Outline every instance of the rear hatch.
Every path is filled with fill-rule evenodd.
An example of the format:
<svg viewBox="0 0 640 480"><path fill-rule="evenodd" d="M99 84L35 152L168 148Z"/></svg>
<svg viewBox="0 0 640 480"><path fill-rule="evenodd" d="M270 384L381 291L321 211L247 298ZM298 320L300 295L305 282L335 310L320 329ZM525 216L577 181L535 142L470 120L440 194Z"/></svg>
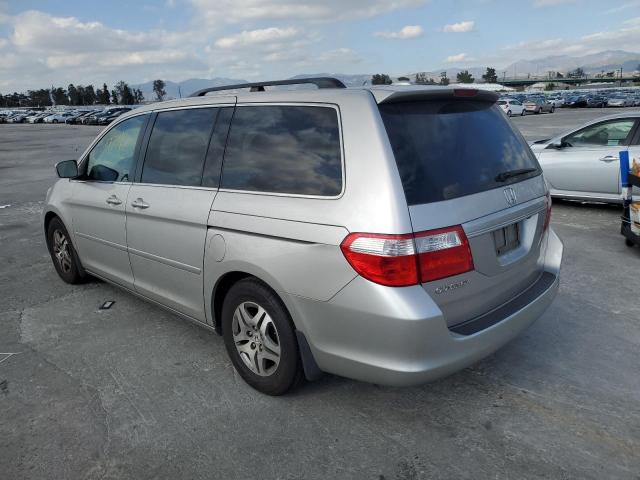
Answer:
<svg viewBox="0 0 640 480"><path fill-rule="evenodd" d="M434 232L441 236L428 237L430 242L443 239L441 231L462 226L461 246L450 251L465 255L465 248L472 261L463 273L438 275L436 263L425 268L434 268L436 279L425 281L421 284L442 310L450 327L495 309L532 286L541 275L547 208L550 204L540 166L523 137L502 114L495 103L497 96L483 92L448 90L427 96L393 94L380 102L379 107L394 154L407 200L413 230L416 237Z"/></svg>

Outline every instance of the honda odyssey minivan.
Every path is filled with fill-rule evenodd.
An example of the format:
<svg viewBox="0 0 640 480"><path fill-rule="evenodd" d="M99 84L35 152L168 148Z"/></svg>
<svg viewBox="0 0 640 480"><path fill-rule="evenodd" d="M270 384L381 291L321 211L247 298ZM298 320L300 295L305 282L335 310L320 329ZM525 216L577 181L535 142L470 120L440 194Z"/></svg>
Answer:
<svg viewBox="0 0 640 480"><path fill-rule="evenodd" d="M79 159L57 163L58 181L48 190L42 221L54 266L64 282L77 283L90 275L111 282L134 294L221 334L234 367L247 383L266 394L283 394L305 377L312 380L324 372L378 384L402 386L422 383L454 372L485 357L516 336L543 313L557 293L563 245L550 227L551 201L539 164L524 139L499 110L494 93L471 89L401 86L347 88L337 79L317 78L215 87L197 92L191 98L152 104L124 114L100 134ZM272 88L291 83L315 84L317 89Z"/></svg>

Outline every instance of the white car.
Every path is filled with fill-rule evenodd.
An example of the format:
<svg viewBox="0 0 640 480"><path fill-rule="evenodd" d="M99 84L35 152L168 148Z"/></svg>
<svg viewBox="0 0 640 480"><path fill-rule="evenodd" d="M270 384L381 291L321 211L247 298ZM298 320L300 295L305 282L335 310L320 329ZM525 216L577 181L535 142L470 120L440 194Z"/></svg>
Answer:
<svg viewBox="0 0 640 480"><path fill-rule="evenodd" d="M65 123L65 120L70 117L74 115L74 113L70 112L59 112L61 113L56 113L48 116L43 119L44 123Z"/></svg>
<svg viewBox="0 0 640 480"><path fill-rule="evenodd" d="M633 103L631 99L627 97L613 97L608 100L607 106L612 107L624 107L633 106Z"/></svg>
<svg viewBox="0 0 640 480"><path fill-rule="evenodd" d="M500 107L506 114L506 115L510 117L514 115L518 115L523 116L525 115L525 110L523 105L520 101L513 99L500 99L497 103Z"/></svg>
<svg viewBox="0 0 640 480"><path fill-rule="evenodd" d="M613 203L621 203L621 193L619 163L619 151L628 151L630 158L640 162L640 110L598 118L580 127L550 139L534 142L531 146L541 165L552 196L560 198ZM634 190L633 195L640 195L640 191Z"/></svg>

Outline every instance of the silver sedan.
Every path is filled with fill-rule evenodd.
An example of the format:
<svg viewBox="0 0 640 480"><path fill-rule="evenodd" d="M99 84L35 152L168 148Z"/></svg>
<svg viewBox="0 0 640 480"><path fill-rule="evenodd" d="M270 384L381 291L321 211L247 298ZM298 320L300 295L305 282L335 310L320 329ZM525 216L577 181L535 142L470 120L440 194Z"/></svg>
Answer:
<svg viewBox="0 0 640 480"><path fill-rule="evenodd" d="M630 158L640 162L640 111L626 113L603 117L553 138L534 142L531 146L543 169L552 196L562 198L617 203L621 202L621 194L619 164L619 151L629 151ZM634 195L640 195L640 191L634 191Z"/></svg>

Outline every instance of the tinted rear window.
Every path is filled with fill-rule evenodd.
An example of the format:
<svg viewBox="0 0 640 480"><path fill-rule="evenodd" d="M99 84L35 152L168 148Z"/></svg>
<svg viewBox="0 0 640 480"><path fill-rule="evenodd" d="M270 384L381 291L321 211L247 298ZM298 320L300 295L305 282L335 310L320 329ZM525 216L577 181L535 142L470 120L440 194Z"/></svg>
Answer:
<svg viewBox="0 0 640 480"><path fill-rule="evenodd" d="M454 100L440 100L420 102L381 104L380 109L396 160L409 206L451 199L488 190L526 179L541 173L538 163L522 136L503 115L499 108L486 102ZM498 174L508 171L535 167L535 172L515 177L505 182L499 182L496 178Z"/></svg>
<svg viewBox="0 0 640 480"><path fill-rule="evenodd" d="M337 112L334 108L309 106L239 106L236 110L232 121L224 158L221 187L231 189L280 193L325 196L337 196L342 190L341 152Z"/></svg>

